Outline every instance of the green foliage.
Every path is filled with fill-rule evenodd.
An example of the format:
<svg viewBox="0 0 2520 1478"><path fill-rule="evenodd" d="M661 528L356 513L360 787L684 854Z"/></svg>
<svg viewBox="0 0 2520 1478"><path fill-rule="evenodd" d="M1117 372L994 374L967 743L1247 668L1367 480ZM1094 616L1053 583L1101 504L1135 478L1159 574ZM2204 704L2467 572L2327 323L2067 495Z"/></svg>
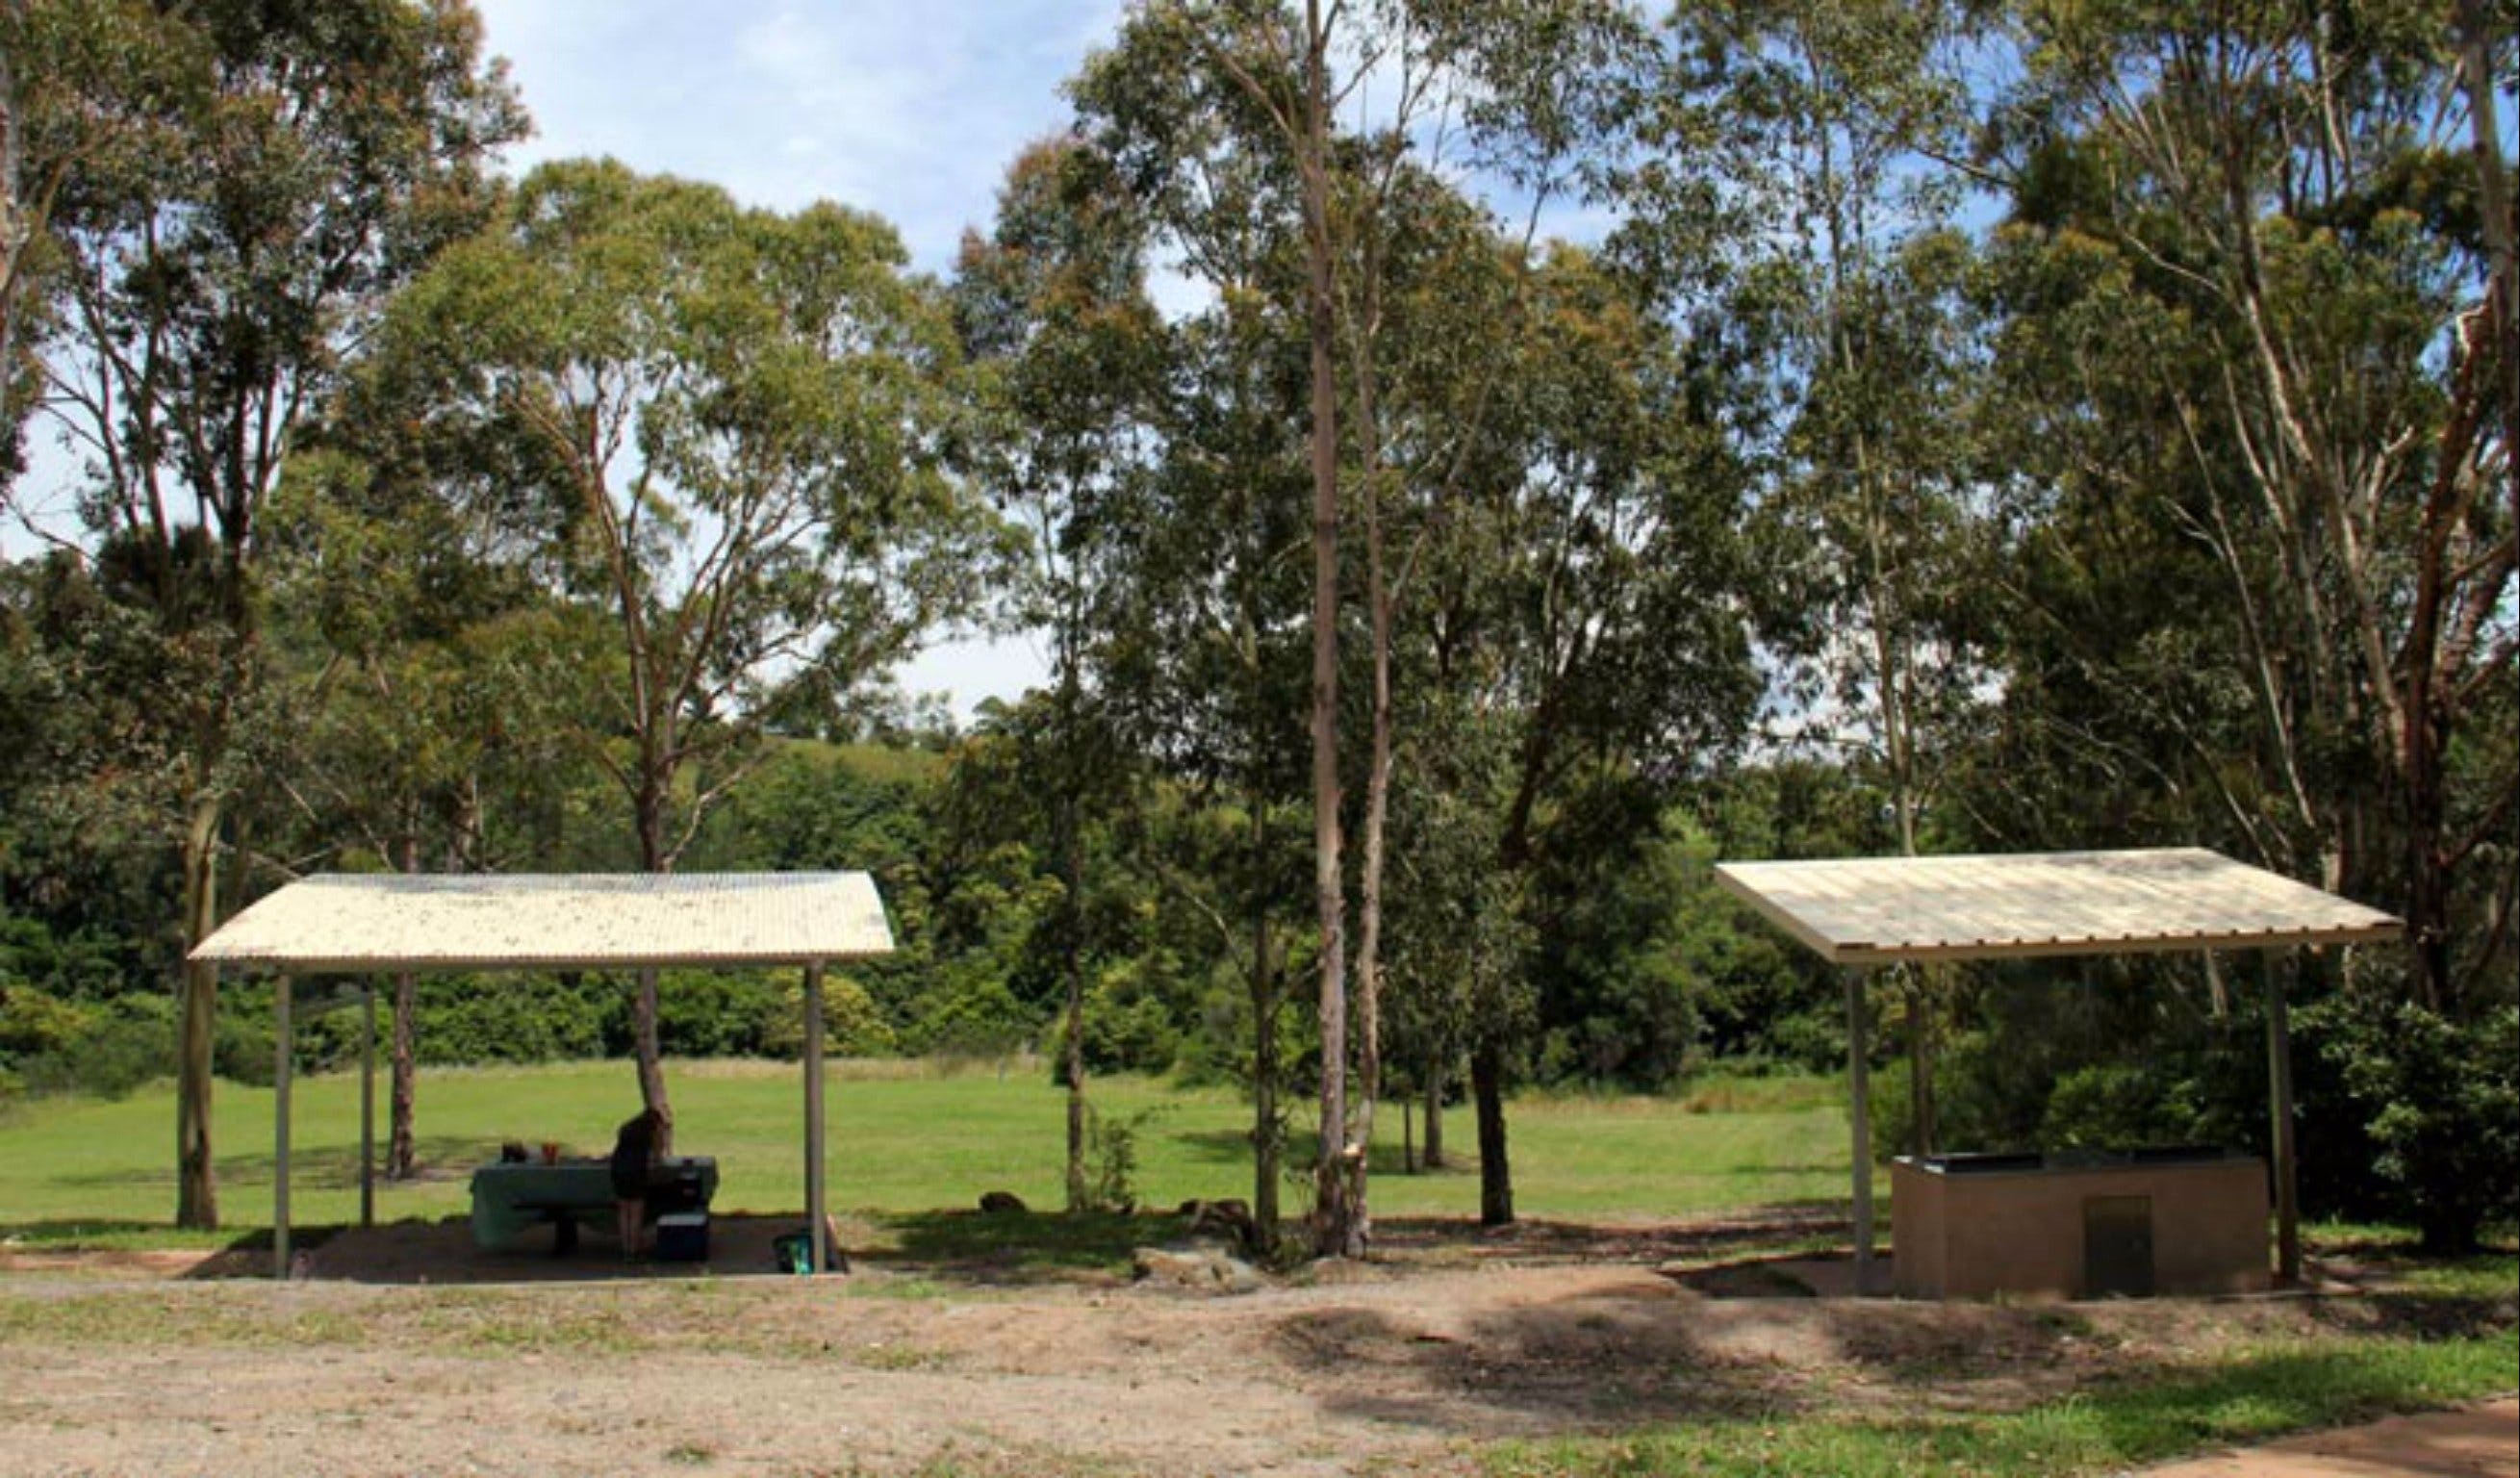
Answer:
<svg viewBox="0 0 2520 1478"><path fill-rule="evenodd" d="M36 1094L81 1092L115 1097L126 1096L147 1083L164 1077L174 1056L174 1014L170 1001L133 997L88 1011L68 1010L59 1036L39 1051L18 1058L13 1067L27 1090Z"/></svg>
<svg viewBox="0 0 2520 1478"><path fill-rule="evenodd" d="M1158 958L1107 968L1086 997L1084 1020L1086 1063L1097 1073L1119 1071L1161 1074L1172 1069L1181 1051L1184 1035L1183 1012L1179 998L1166 992L1159 976L1166 962Z"/></svg>
<svg viewBox="0 0 2520 1478"><path fill-rule="evenodd" d="M597 976L557 977L530 974L488 977L424 976L419 986L416 1043L423 1062L453 1063L533 1062L618 1053L628 1042L626 984Z"/></svg>
<svg viewBox="0 0 2520 1478"><path fill-rule="evenodd" d="M2436 1253L2471 1251L2481 1227L2520 1222L2520 1008L2505 1005L2468 1021L2451 1019L2398 994L2390 974L2361 983L2303 1012L2302 1034L2340 1068L2347 1100L2378 1153L2372 1165L2383 1185L2363 1187L2352 1209L2410 1221L2421 1229L2427 1249Z"/></svg>
<svg viewBox="0 0 2520 1478"><path fill-rule="evenodd" d="M2200 1139L2203 1113L2183 1097L2192 1087L2152 1068L2129 1062L2083 1067L2061 1078L2052 1089L2038 1134L2038 1142L2046 1146L2122 1149L2138 1145L2191 1142Z"/></svg>
<svg viewBox="0 0 2520 1478"><path fill-rule="evenodd" d="M1140 1204L1139 1179L1139 1142L1142 1132L1163 1112L1159 1105L1117 1116L1099 1109L1088 1109L1086 1155L1088 1197L1083 1210L1127 1215L1135 1212Z"/></svg>
<svg viewBox="0 0 2520 1478"><path fill-rule="evenodd" d="M847 976L827 975L823 983L824 1044L827 1054L848 1057L890 1056L898 1047L897 1036L863 986ZM779 989L777 1011L764 1023L756 1043L742 1051L793 1059L802 1054L805 1014L802 983L792 983Z"/></svg>

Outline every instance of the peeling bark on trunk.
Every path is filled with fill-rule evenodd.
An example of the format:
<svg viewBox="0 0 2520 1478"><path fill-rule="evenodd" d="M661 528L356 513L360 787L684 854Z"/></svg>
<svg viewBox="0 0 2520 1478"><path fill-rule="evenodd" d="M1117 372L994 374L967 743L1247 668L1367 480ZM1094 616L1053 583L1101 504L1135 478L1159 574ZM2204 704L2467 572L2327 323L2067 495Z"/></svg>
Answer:
<svg viewBox="0 0 2520 1478"><path fill-rule="evenodd" d="M2489 47L2492 26L2484 0L2458 0L2457 13L2460 80L2470 107L2471 145L2477 160L2481 223L2491 264L2485 340L2506 345L2498 401L2509 462L2505 467L2506 495L2513 527L2520 528L2520 365L2507 347L2520 324L2520 231L2503 157Z"/></svg>
<svg viewBox="0 0 2520 1478"><path fill-rule="evenodd" d="M5 49L0 49L0 367L15 365L15 304L23 250L33 234L22 194L22 138L15 70ZM12 0L7 8L14 17L22 10L17 0Z"/></svg>
<svg viewBox="0 0 2520 1478"><path fill-rule="evenodd" d="M1337 717L1339 500L1333 284L1328 213L1328 116L1327 36L1318 0L1309 0L1305 40L1302 137L1298 142L1307 245L1307 319L1310 343L1313 573L1311 702L1312 786L1316 858L1315 887L1319 928L1319 1014L1322 1057L1314 1239L1316 1252L1325 1256L1350 1256L1358 1234L1346 1164L1348 1040L1344 879Z"/></svg>
<svg viewBox="0 0 2520 1478"><path fill-rule="evenodd" d="M1343 1249L1346 1256L1363 1257L1371 1244L1370 1151L1380 1086L1380 948L1386 827L1394 743L1391 663L1394 613L1386 576L1376 470L1380 453L1370 362L1358 365L1358 422L1366 482L1364 502L1372 652L1372 728L1360 861L1359 922L1354 1004L1357 1033L1357 1088L1345 1142L1350 1160L1349 1222ZM1369 262L1368 315L1377 312L1372 281L1377 268Z"/></svg>

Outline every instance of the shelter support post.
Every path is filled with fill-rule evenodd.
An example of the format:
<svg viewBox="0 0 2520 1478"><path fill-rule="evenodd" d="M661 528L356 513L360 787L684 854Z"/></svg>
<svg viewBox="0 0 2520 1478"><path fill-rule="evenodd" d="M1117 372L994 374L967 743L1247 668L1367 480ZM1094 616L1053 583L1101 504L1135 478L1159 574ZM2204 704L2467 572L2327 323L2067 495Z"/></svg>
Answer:
<svg viewBox="0 0 2520 1478"><path fill-rule="evenodd" d="M362 985L363 1022L360 1084L360 1225L364 1228L373 1227L375 1220L375 1120L374 1105L376 1018L376 997L373 981Z"/></svg>
<svg viewBox="0 0 2520 1478"><path fill-rule="evenodd" d="M1868 972L1862 968L1849 968L1843 974L1848 1023L1853 1198L1855 1288L1859 1296L1872 1291L1874 1217L1872 1194L1867 1000Z"/></svg>
<svg viewBox="0 0 2520 1478"><path fill-rule="evenodd" d="M805 1184L811 1267L817 1275L830 1266L826 1186L823 963L817 961L805 966L803 996L803 1044L805 1141Z"/></svg>
<svg viewBox="0 0 2520 1478"><path fill-rule="evenodd" d="M2273 1197L2276 1221L2278 1284L2298 1284L2302 1272L2298 1199L2298 1174L2291 1057L2285 974L2298 967L2299 951L2285 950L2280 963L2272 952L2266 958L2268 1045L2271 1098Z"/></svg>
<svg viewBox="0 0 2520 1478"><path fill-rule="evenodd" d="M291 1117L292 1065L292 978L286 974L275 976L275 1146L273 1245L273 1277L285 1280L289 1275L290 1254Z"/></svg>

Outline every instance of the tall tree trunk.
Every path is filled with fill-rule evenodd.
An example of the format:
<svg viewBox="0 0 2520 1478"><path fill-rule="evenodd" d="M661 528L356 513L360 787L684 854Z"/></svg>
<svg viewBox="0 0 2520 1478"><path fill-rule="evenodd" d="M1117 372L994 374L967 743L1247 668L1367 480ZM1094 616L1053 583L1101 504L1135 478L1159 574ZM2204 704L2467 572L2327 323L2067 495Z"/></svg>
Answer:
<svg viewBox="0 0 2520 1478"><path fill-rule="evenodd" d="M1480 1201L1482 1226L1497 1227L1512 1224L1514 1216L1503 1095L1504 1059L1501 1045L1483 1037L1471 1052L1471 1075L1476 1117L1480 1166Z"/></svg>
<svg viewBox="0 0 2520 1478"><path fill-rule="evenodd" d="M1310 722L1319 938L1321 1066L1314 1245L1322 1256L1345 1256L1356 1234L1346 1157L1348 1050L1345 918L1337 718L1338 611L1338 506L1335 333L1328 192L1328 115L1327 43L1319 0L1307 0L1302 134L1298 146L1308 261L1307 304L1311 384L1310 461L1312 475L1314 580Z"/></svg>
<svg viewBox="0 0 2520 1478"><path fill-rule="evenodd" d="M189 963L182 967L180 982L177 1097L178 1228L215 1231L219 1226L211 1127L213 1054L219 975L216 964ZM216 841L224 808L218 796L206 790L195 797L182 850L183 934L187 954L208 936L217 923Z"/></svg>
<svg viewBox="0 0 2520 1478"><path fill-rule="evenodd" d="M653 967L637 970L633 999L634 1050L643 1105L665 1115L665 1126L659 1139L659 1154L670 1150L671 1123L666 1085L661 1070L659 1028L659 971Z"/></svg>
<svg viewBox="0 0 2520 1478"><path fill-rule="evenodd" d="M1447 1089L1447 1065L1439 1054L1427 1066L1423 1111L1422 1167L1430 1171L1445 1168L1442 1131L1444 1098Z"/></svg>
<svg viewBox="0 0 2520 1478"><path fill-rule="evenodd" d="M1254 1219L1268 1244L1275 1247L1282 1216L1282 1140L1280 1122L1280 1096L1282 1067L1279 1053L1278 1025L1284 996L1283 982L1276 961L1257 967L1252 984L1255 1038L1253 1066ZM1256 930L1265 937L1268 930L1264 921Z"/></svg>
<svg viewBox="0 0 2520 1478"><path fill-rule="evenodd" d="M1086 1167L1088 1107L1082 1016L1085 1002L1084 901L1082 892L1083 841L1080 821L1083 765L1081 755L1079 651L1084 616L1077 606L1070 581L1070 596L1058 629L1058 786L1055 841L1062 891L1060 949L1065 979L1063 1067L1066 1084L1066 1207L1071 1213L1087 1209L1090 1196Z"/></svg>
<svg viewBox="0 0 2520 1478"><path fill-rule="evenodd" d="M1921 1157L1936 1154L1939 1141L1932 1049L1933 1012L1927 987L1923 978L1924 968L1920 967L1910 988L1907 1005L1913 1116L1914 1153Z"/></svg>
<svg viewBox="0 0 2520 1478"><path fill-rule="evenodd" d="M1357 1033L1357 1083L1346 1141L1351 1176L1344 1256L1365 1257L1371 1242L1370 1153L1380 1085L1379 959L1386 825L1394 743L1392 693L1392 604L1386 579L1377 471L1379 446L1370 352L1356 364L1360 459L1365 470L1364 492L1372 655L1372 728L1360 861L1359 915L1354 1002ZM1378 269L1369 256L1366 292L1368 320L1363 339L1370 344L1378 296L1372 282Z"/></svg>
<svg viewBox="0 0 2520 1478"><path fill-rule="evenodd" d="M2520 327L2520 222L2509 188L2508 163L2502 157L2489 44L2493 32L2486 0L2458 0L2457 19L2460 80L2471 110L2470 135L2478 168L2480 215L2490 262L2489 309L2482 341L2504 345L2498 400L2508 461L2505 470L2506 491L2513 528L2520 528L2520 357L2508 348Z"/></svg>
<svg viewBox="0 0 2520 1478"><path fill-rule="evenodd" d="M658 970L645 967L637 972L632 1001L633 1042L637 1075L643 1106L664 1115L665 1123L659 1152L669 1151L672 1132L669 1095L661 1069ZM671 783L670 776L659 777L652 764L643 769L641 787L634 798L634 823L644 872L653 874L670 872L670 862L664 840L666 793Z"/></svg>
<svg viewBox="0 0 2520 1478"><path fill-rule="evenodd" d="M385 1173L388 1180L409 1180L416 1169L415 1126L416 1061L416 975L405 970L394 977L389 1025L389 1127ZM419 871L417 836L408 829L399 844L398 867L407 875Z"/></svg>
<svg viewBox="0 0 2520 1478"><path fill-rule="evenodd" d="M390 1021L390 1080L389 1138L386 1172L388 1180L411 1180L416 1170L415 1106L416 1077L416 975L407 971L395 975Z"/></svg>
<svg viewBox="0 0 2520 1478"><path fill-rule="evenodd" d="M1267 1249L1276 1248L1281 1217L1280 1182L1282 1159L1279 1120L1282 1066L1278 1049L1278 1023L1284 996L1282 963L1272 954L1275 947L1268 918L1267 895L1260 882L1266 871L1267 814L1255 777L1251 793L1252 937L1249 987L1254 1035L1252 1067L1254 1176L1252 1202L1255 1222Z"/></svg>
<svg viewBox="0 0 2520 1478"><path fill-rule="evenodd" d="M1072 792L1060 799L1060 871L1064 895L1062 925L1063 969L1066 977L1063 1062L1066 1085L1066 1209L1072 1213L1089 1209L1086 1159L1087 1103L1083 1043L1084 970L1080 937L1083 910L1078 894L1081 886L1081 844L1076 832L1075 798Z"/></svg>
<svg viewBox="0 0 2520 1478"><path fill-rule="evenodd" d="M20 265L32 235L32 222L22 195L22 148L15 70L7 47L0 47L0 374L12 373L15 365L15 305L18 294ZM23 16L23 0L0 0L0 11L16 22Z"/></svg>

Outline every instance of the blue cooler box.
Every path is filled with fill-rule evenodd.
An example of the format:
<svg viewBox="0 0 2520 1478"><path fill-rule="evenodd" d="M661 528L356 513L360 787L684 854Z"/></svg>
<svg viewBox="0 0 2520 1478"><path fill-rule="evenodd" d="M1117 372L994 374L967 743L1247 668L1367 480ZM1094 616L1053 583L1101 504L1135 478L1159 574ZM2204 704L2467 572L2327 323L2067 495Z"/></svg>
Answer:
<svg viewBox="0 0 2520 1478"><path fill-rule="evenodd" d="M708 1216L701 1211L661 1216L655 1224L654 1254L659 1261L686 1262L705 1262L708 1256Z"/></svg>

